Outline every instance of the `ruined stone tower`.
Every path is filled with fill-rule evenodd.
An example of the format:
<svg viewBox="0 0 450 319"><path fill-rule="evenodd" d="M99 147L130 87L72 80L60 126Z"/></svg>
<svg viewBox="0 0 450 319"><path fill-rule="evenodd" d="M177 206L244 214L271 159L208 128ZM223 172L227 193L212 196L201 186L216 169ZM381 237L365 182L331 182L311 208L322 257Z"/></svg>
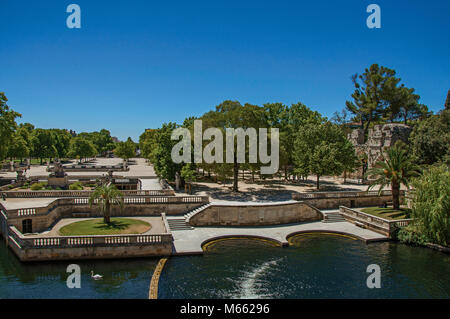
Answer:
<svg viewBox="0 0 450 319"><path fill-rule="evenodd" d="M359 157L365 156L367 160L367 165L366 169L372 168L378 161L383 160L385 154L384 150L394 145L398 141L400 140L406 143L412 130L409 126L397 123L388 123L390 124L376 125L371 129L369 129L367 141L364 144L364 133L363 129L355 129L347 136L354 146ZM351 176L354 178L362 179L365 169L361 168Z"/></svg>

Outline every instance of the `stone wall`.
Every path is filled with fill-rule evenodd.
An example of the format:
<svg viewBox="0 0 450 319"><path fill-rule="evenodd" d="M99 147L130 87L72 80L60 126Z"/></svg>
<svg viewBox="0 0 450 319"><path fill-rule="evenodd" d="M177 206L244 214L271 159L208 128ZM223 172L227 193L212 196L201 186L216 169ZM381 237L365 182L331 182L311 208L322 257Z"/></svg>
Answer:
<svg viewBox="0 0 450 319"><path fill-rule="evenodd" d="M117 245L113 247L109 246L101 246L61 248L19 248L15 243L11 242L10 245L11 248L21 261L35 261L58 260L69 260L74 259L78 260L85 259L100 259L123 258L148 257L153 256L169 256L172 252L172 241L168 241L151 245L146 244L136 245Z"/></svg>
<svg viewBox="0 0 450 319"><path fill-rule="evenodd" d="M353 197L331 198L322 198L303 200L308 204L319 209L337 209L341 206L354 207L359 207L378 206L382 205L387 202L392 202L392 195L385 195L383 196L375 196Z"/></svg>
<svg viewBox="0 0 450 319"><path fill-rule="evenodd" d="M295 202L291 201L286 203L262 204L246 204L238 205L214 204L195 215L191 217L189 223L194 226L256 226L284 224L309 221L315 221L323 219L322 213L316 209L303 202Z"/></svg>
<svg viewBox="0 0 450 319"><path fill-rule="evenodd" d="M60 199L57 205L53 204L46 214L37 214L29 216L21 216L9 217L8 224L13 226L22 232L22 221L26 219L31 219L32 221L33 232L41 232L46 230L51 227L62 218L91 217L101 217L103 216L98 206L90 207L88 204L84 205L78 205L64 204L64 201L68 201L71 199ZM118 205L113 205L111 209L111 216L160 216L162 212L168 215L178 215L201 206L203 203L161 203L159 204L126 204L122 211Z"/></svg>
<svg viewBox="0 0 450 319"><path fill-rule="evenodd" d="M371 168L379 161L383 159L385 149L391 147L398 141L408 142L409 136L412 130L412 128L406 125L397 123L388 123L390 124L376 125L368 131L367 141L365 141L363 129L355 129L347 136L354 146L358 155L366 154L367 158L367 169ZM347 177L360 179L363 178L363 171L362 168L356 172Z"/></svg>

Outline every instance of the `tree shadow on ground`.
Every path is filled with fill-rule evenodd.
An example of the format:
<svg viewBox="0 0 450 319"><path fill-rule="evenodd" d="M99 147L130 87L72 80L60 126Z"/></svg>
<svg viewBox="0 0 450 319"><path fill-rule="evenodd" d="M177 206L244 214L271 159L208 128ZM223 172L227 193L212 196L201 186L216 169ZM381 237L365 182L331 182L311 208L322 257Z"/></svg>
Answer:
<svg viewBox="0 0 450 319"><path fill-rule="evenodd" d="M94 227L94 228L104 230L109 230L113 229L122 230L127 229L130 225L130 223L120 220L111 220L109 224L107 224L102 221L101 222L101 223L95 226Z"/></svg>
<svg viewBox="0 0 450 319"><path fill-rule="evenodd" d="M268 201L283 201L292 200L294 194L318 192L315 188L315 181L310 180L300 181L296 183L283 183L283 181L273 180L268 181L260 181L253 183L239 181L246 184L246 189L238 192L232 192L232 185L221 185L214 183L205 186L206 183L198 184L194 184L193 190L194 194L198 195L202 193L206 194L214 200L243 201L265 202ZM319 191L361 191L361 189L349 186L343 187L344 185L337 184L329 181L323 181ZM285 188L285 186L297 186L310 187L309 189L303 190L294 190ZM255 185L255 187L248 187L250 183Z"/></svg>

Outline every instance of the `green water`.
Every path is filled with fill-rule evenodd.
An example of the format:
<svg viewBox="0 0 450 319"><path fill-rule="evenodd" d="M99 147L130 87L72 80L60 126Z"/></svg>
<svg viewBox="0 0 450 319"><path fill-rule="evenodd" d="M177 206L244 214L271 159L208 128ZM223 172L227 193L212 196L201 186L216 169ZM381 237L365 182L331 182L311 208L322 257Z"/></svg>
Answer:
<svg viewBox="0 0 450 319"><path fill-rule="evenodd" d="M296 236L288 248L277 247L266 242L246 239L220 241L210 245L203 256L172 257L166 264L159 282L159 298L450 298L450 256L436 251L389 242L369 244L343 237L323 235ZM10 250L0 243L0 298L147 298L150 279L158 259L143 259L78 262L82 271L82 289L69 289L66 285L66 268L69 262L36 263L28 264L20 263ZM368 275L366 269L369 264L378 264L381 269L381 289L368 289L366 283ZM95 281L90 278L90 269L105 276L103 280Z"/></svg>

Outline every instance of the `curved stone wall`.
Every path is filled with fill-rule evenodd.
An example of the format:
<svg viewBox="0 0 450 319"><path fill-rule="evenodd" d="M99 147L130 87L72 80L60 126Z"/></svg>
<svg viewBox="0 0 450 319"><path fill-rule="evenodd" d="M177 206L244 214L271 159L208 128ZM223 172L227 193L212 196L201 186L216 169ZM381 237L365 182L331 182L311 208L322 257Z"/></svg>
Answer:
<svg viewBox="0 0 450 319"><path fill-rule="evenodd" d="M202 211L190 217L189 224L196 226L253 226L270 225L285 224L309 221L323 220L323 214L315 208L303 202L289 201L290 202L261 204L213 204Z"/></svg>

